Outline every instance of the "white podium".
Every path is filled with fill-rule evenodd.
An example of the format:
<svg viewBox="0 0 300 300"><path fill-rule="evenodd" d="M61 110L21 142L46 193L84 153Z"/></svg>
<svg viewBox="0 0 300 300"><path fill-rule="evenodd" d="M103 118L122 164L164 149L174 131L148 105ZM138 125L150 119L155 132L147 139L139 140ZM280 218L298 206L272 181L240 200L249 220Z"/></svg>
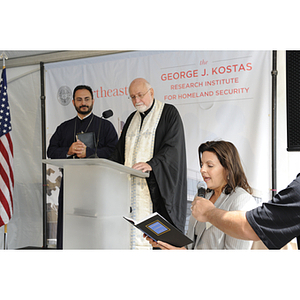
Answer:
<svg viewBox="0 0 300 300"><path fill-rule="evenodd" d="M148 173L144 173L111 161L104 159L94 158L92 159L48 159L42 160L43 163L57 166L64 169L64 175L63 234L63 249L130 249L130 229L131 225L123 219L124 215L128 216L130 212L130 191L131 193L130 180L130 176L149 177Z"/></svg>

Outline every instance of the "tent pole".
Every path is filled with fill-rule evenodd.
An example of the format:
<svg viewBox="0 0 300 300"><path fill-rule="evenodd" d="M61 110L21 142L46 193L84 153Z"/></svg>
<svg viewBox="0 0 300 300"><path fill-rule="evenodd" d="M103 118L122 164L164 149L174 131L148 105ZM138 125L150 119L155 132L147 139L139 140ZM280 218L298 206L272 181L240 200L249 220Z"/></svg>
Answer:
<svg viewBox="0 0 300 300"><path fill-rule="evenodd" d="M7 238L7 224L5 224L4 227L4 248L2 249L7 250L8 249Z"/></svg>
<svg viewBox="0 0 300 300"><path fill-rule="evenodd" d="M0 54L0 59L2 59L3 63L3 69L5 66L5 60L8 59L7 54L6 56L5 52L2 52L1 56Z"/></svg>
<svg viewBox="0 0 300 300"><path fill-rule="evenodd" d="M8 249L7 238L7 224L5 224L4 227L4 245L3 249L6 250ZM7 54L6 56L5 52L3 52L0 57L1 60L2 58L3 64L2 70L3 69L5 68L5 60L8 59Z"/></svg>
<svg viewBox="0 0 300 300"><path fill-rule="evenodd" d="M45 159L46 157L46 139L45 135L46 129L45 105L45 101L44 72L44 63L40 61L40 68L41 90L41 112L42 134L42 158ZM47 248L47 213L46 192L47 187L46 174L46 165L42 163L42 178L43 194L42 198L43 204L43 248Z"/></svg>
<svg viewBox="0 0 300 300"><path fill-rule="evenodd" d="M271 75L272 73L272 198L277 192L277 146L276 148L277 140L277 123L276 125L277 119L277 77L278 73L277 68L277 51L273 49L272 56L273 63Z"/></svg>

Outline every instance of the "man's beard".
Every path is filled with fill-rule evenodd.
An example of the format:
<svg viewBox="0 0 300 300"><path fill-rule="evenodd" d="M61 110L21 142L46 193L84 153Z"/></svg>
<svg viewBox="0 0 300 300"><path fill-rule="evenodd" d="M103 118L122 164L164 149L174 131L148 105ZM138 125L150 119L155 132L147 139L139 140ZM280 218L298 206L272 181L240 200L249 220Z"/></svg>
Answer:
<svg viewBox="0 0 300 300"><path fill-rule="evenodd" d="M147 106L143 104L144 105L135 105L135 107L137 110L138 111L141 113L144 113L147 109L148 111L148 107Z"/></svg>
<svg viewBox="0 0 300 300"><path fill-rule="evenodd" d="M85 105L83 105L79 107L75 107L77 112L80 114L85 115L91 114L89 113L92 111L93 107L93 105L89 106ZM83 110L85 111L80 110L84 107L88 107L88 110Z"/></svg>

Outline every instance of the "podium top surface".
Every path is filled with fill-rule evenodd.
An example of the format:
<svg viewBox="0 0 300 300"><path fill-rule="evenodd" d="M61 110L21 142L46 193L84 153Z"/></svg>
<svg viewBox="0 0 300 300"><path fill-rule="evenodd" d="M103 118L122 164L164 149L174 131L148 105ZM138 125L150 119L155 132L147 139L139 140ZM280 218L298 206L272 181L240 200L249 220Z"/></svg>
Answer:
<svg viewBox="0 0 300 300"><path fill-rule="evenodd" d="M87 159L42 159L42 163L52 165L63 168L66 166L73 165L81 166L79 165L91 165L108 167L119 171L125 173L139 177L143 177L144 178L149 177L149 173L145 173L139 170L136 170L110 160L102 158L89 158L91 159L85 158Z"/></svg>

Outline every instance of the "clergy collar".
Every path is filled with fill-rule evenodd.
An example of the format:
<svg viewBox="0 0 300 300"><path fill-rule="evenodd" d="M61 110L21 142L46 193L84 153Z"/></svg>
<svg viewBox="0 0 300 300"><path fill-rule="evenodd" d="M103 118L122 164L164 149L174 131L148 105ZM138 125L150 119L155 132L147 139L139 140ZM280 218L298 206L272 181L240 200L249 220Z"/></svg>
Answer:
<svg viewBox="0 0 300 300"><path fill-rule="evenodd" d="M155 101L155 99L153 99L153 102L150 108L144 112L142 114L140 111L140 115L143 117L145 117L152 109L154 105Z"/></svg>
<svg viewBox="0 0 300 300"><path fill-rule="evenodd" d="M81 119L77 113L77 115L78 119L82 121L85 119L89 118L92 114L92 113L91 111L89 115L88 113L88 115Z"/></svg>

